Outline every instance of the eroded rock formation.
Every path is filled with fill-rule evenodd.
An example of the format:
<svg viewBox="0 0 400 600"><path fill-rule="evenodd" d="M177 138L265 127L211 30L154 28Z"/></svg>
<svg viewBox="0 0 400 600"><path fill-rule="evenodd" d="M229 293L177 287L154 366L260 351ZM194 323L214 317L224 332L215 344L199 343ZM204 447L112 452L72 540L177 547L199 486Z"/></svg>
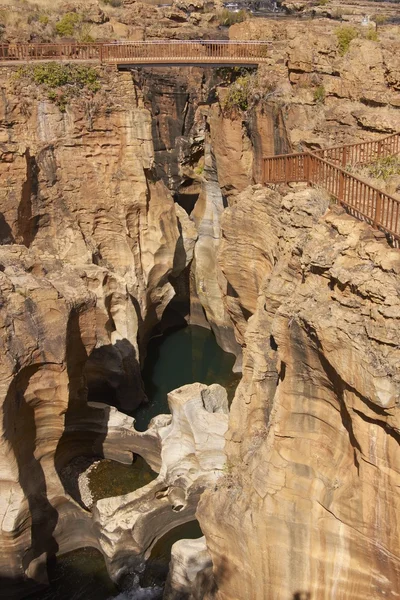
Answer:
<svg viewBox="0 0 400 600"><path fill-rule="evenodd" d="M224 446L228 420L228 405L226 390L217 384L209 386L197 383L176 389L167 396L172 416L153 424L161 441L161 469L158 477L148 485L130 494L99 500L94 507L94 526L97 531L102 551L106 558L108 569L117 580L132 569L139 571L144 558L148 557L153 544L169 530L179 525L193 520L201 493L216 482L222 471L226 461Z"/></svg>
<svg viewBox="0 0 400 600"><path fill-rule="evenodd" d="M377 239L368 225L356 222L339 209L327 211L328 200L308 189L281 197L273 191L257 188L245 191L221 221L228 234L220 257L222 269L237 290L236 306L247 306L252 314L244 335L245 348L242 380L232 405L227 440L229 474L219 482L217 490L203 494L198 515L213 562L213 573L218 590L214 598L232 599L298 598L302 593L314 600L327 597L361 599L392 596L397 598L400 580L399 531L396 525L400 499L398 492L399 422L399 351L395 336L400 312L399 297L400 255L381 239ZM243 272L244 285L237 284L232 268L242 258L248 262L250 255L264 274L263 281L254 281L252 272ZM251 237L242 228L248 221L252 226ZM263 212L263 219L252 221L252 213ZM235 240L229 233L234 222L236 226Z"/></svg>
<svg viewBox="0 0 400 600"><path fill-rule="evenodd" d="M1 332L0 395L3 433L0 446L1 571L12 583L45 582L47 557L86 544L102 549L115 579L142 562L158 535L194 517L199 496L207 486L218 484L204 495L199 513L213 565L212 575L202 542L177 546L168 593L192 594L193 599L248 600L340 597L364 600L399 594L398 477L398 428L399 352L397 341L399 257L370 228L329 207L329 199L304 189L294 194L247 186L260 179L260 156L293 147L355 141L399 129L397 43L388 30L380 44L361 38L352 40L346 59L339 54L333 25L320 22L312 26L252 20L231 30L232 37L271 37L277 41L266 69L259 69L263 92L247 112L222 110L224 91L216 98L214 82L198 68L177 74L119 74L107 69L102 73L102 92L70 103L64 114L35 85L27 85L4 69L0 101L1 149L0 230ZM104 403L130 410L144 398L139 372L147 341L175 294L188 298L191 284L192 320L212 328L221 346L240 357L244 349L243 381L234 400L227 437L228 461L224 469L223 436L227 427L227 414L215 414L203 386L171 395L174 417L159 417L144 435L134 431L132 419ZM133 452L139 452L161 474L155 482L127 497L99 501L93 518L64 487L61 472L70 460L82 454L130 462ZM144 35L133 27L138 16L154 21L154 9L135 3L121 28L128 36ZM106 32L122 26L94 11L92 16ZM180 20L180 7L166 10L166 20ZM358 76L368 67L368 87ZM318 87L324 87L324 101L314 96ZM160 31L164 24L155 22L152 32ZM212 90L214 105L205 106Z"/></svg>

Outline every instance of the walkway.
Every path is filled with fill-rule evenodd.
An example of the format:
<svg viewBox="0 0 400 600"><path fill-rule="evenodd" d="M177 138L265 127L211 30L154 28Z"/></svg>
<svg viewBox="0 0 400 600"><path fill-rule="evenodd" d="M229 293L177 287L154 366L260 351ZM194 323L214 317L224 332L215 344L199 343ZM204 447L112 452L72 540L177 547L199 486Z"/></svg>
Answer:
<svg viewBox="0 0 400 600"><path fill-rule="evenodd" d="M386 233L389 240L395 247L400 247L400 200L395 198L368 184L350 173L351 167L370 163L383 157L396 155L400 154L400 133L396 133L382 139L374 141L335 147L317 151L274 156L264 158L263 169L263 183L275 183L306 182L323 188L354 217L367 222Z"/></svg>
<svg viewBox="0 0 400 600"><path fill-rule="evenodd" d="M264 41L236 41L192 40L186 41L164 40L105 43L93 43L89 44L75 43L63 44L59 43L49 44L0 44L0 65L38 61L80 61L113 64L120 66L138 65L179 64L257 65L268 60L268 49L271 43Z"/></svg>

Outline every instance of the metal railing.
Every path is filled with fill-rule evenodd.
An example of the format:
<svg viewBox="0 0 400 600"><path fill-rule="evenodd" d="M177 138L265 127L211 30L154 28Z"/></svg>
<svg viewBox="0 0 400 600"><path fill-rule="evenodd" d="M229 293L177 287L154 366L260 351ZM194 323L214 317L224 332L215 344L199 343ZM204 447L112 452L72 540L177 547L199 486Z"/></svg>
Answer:
<svg viewBox="0 0 400 600"><path fill-rule="evenodd" d="M86 43L22 44L0 44L0 63L40 61L92 61L115 64L137 64L154 63L158 64L173 63L201 63L256 64L268 60L268 48L271 42L263 41L230 41L196 40L183 41L173 40L156 40L152 41L142 41L107 43Z"/></svg>
<svg viewBox="0 0 400 600"><path fill-rule="evenodd" d="M282 155L264 158L263 165L263 183L285 183L306 181L311 184L321 186L341 205L346 208L347 212L356 218L365 221L386 233L394 247L400 247L400 200L393 197L363 181L332 161L322 158L315 153L306 152L301 153ZM372 159L399 153L399 133L377 141L352 145L351 148L358 147L350 156L357 157L357 163L366 162ZM335 152L347 146L325 150L328 156L336 156L328 154L331 150ZM339 152L340 159L336 159L342 161L342 156Z"/></svg>

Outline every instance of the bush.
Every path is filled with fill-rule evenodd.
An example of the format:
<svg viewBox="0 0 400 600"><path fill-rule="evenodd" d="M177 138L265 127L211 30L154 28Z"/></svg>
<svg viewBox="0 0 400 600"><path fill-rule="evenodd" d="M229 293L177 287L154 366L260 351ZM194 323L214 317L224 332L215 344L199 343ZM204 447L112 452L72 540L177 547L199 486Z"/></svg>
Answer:
<svg viewBox="0 0 400 600"><path fill-rule="evenodd" d="M73 36L76 26L82 21L82 17L77 13L70 12L63 15L63 16L56 24L55 29L56 27L56 32L59 36L64 37L69 37Z"/></svg>
<svg viewBox="0 0 400 600"><path fill-rule="evenodd" d="M385 15L379 14L372 16L372 20L378 25L382 25L388 22L388 17Z"/></svg>
<svg viewBox="0 0 400 600"><path fill-rule="evenodd" d="M83 23L79 28L78 34L78 38L80 42L85 43L93 43L95 40L91 33L92 31L92 26L88 23Z"/></svg>
<svg viewBox="0 0 400 600"><path fill-rule="evenodd" d="M49 23L49 17L47 15L43 14L41 14L38 19L39 23L45 26Z"/></svg>
<svg viewBox="0 0 400 600"><path fill-rule="evenodd" d="M220 24L224 26L230 26L234 24L244 22L249 16L247 12L243 9L236 12L229 11L228 9L225 9L218 15Z"/></svg>
<svg viewBox="0 0 400 600"><path fill-rule="evenodd" d="M354 39L358 37L358 31L354 28L350 26L341 26L335 31L337 38L338 42L339 52L342 56L346 54L349 48L350 42Z"/></svg>
<svg viewBox="0 0 400 600"><path fill-rule="evenodd" d="M93 94L100 89L99 74L94 68L81 65L75 65L56 63L45 63L21 68L17 73L17 77L26 77L38 85L43 86L47 93L47 97L58 105L61 111L64 112L69 101L72 97L77 96L84 90Z"/></svg>
<svg viewBox="0 0 400 600"><path fill-rule="evenodd" d="M249 102L249 98L251 86L251 80L250 75L244 75L239 77L230 87L227 95L223 103L223 109L228 110L238 109L244 111L248 109Z"/></svg>
<svg viewBox="0 0 400 600"><path fill-rule="evenodd" d="M329 0L317 0L317 5L320 6L325 6L327 5Z"/></svg>
<svg viewBox="0 0 400 600"><path fill-rule="evenodd" d="M376 160L368 165L368 172L370 176L381 179L386 180L390 177L394 175L400 175L400 156L387 156Z"/></svg>
<svg viewBox="0 0 400 600"><path fill-rule="evenodd" d="M378 34L375 28L371 24L371 27L370 25L365 33L365 39L377 42L378 40Z"/></svg>
<svg viewBox="0 0 400 600"><path fill-rule="evenodd" d="M107 5L109 5L113 7L120 7L122 4L122 0L103 0L103 3Z"/></svg>
<svg viewBox="0 0 400 600"><path fill-rule="evenodd" d="M314 101L317 103L324 103L326 95L326 93L325 89L323 85L320 85L314 89Z"/></svg>

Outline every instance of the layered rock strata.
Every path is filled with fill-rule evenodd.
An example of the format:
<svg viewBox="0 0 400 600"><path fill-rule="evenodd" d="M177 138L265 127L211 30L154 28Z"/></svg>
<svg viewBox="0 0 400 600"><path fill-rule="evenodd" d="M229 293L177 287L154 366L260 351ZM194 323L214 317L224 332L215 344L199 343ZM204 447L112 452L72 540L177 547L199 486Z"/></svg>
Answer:
<svg viewBox="0 0 400 600"><path fill-rule="evenodd" d="M76 456L106 457L129 462L134 452L146 453L146 436L126 450L120 436L130 440L131 419L120 416L111 408L90 403L101 401L131 410L144 399L139 367L146 341L175 292L167 277L172 273L178 275L191 259L195 235L186 213L176 213L174 201L162 182L148 176L154 162L150 113L138 103L131 76L107 72L102 75L103 92L107 91L107 103L100 102L94 111L94 99L84 96L69 104L64 114L34 85L21 81L12 70L2 73L4 85L0 111L2 140L0 170L2 180L0 233L1 241L1 403L2 409L1 480L2 519L0 571L7 585L46 581L46 558L80 545L97 543L91 529L90 517L66 491L60 478L63 468ZM149 462L155 469L158 457L149 450Z"/></svg>
<svg viewBox="0 0 400 600"><path fill-rule="evenodd" d="M398 596L400 588L399 530L396 524L400 501L398 486L399 428L399 353L396 330L400 313L399 294L400 255L366 225L355 221L338 209L327 210L329 201L310 189L280 196L276 192L255 187L239 195L237 203L226 211L221 225L226 236L220 259L223 271L237 291L236 306L245 307L252 313L243 336L245 346L242 380L232 405L227 440L228 473L215 490L203 494L198 515L213 562L213 577L217 590L212 597L227 600L307 597L318 600L327 597L361 599ZM251 259L264 276L255 281L253 270L243 271L241 283L235 277L234 267Z"/></svg>

